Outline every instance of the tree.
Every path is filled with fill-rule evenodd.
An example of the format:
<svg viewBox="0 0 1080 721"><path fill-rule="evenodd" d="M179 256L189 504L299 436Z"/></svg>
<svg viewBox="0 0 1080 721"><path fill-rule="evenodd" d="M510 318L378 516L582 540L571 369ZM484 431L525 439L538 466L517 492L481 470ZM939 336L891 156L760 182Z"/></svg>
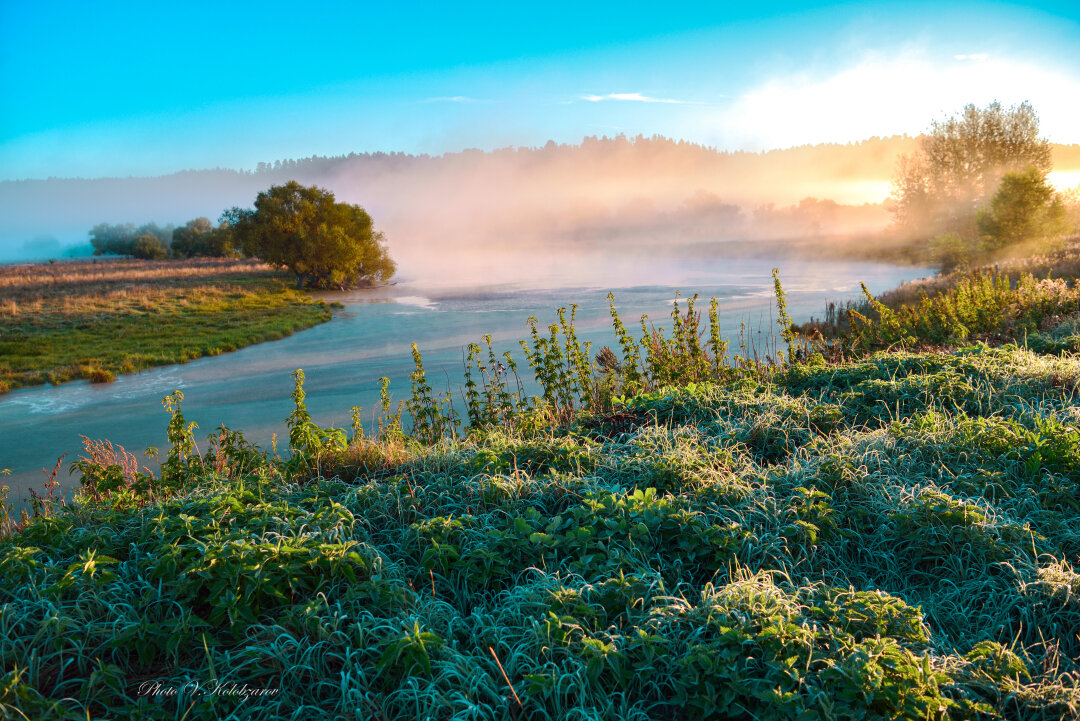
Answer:
<svg viewBox="0 0 1080 721"><path fill-rule="evenodd" d="M136 258L154 260L167 258L169 253L158 237L151 233L145 233L138 236L134 242L130 254Z"/></svg>
<svg viewBox="0 0 1080 721"><path fill-rule="evenodd" d="M214 257L237 257L239 252L232 229L228 224L222 223L207 234L206 241L206 255Z"/></svg>
<svg viewBox="0 0 1080 721"><path fill-rule="evenodd" d="M205 239L201 237L213 231L213 225L209 219L204 217L199 217L174 230L172 236L171 247L173 254L179 257L190 258L200 255L205 255Z"/></svg>
<svg viewBox="0 0 1080 721"><path fill-rule="evenodd" d="M1047 240L1067 231L1066 209L1062 197L1055 192L1048 182L1045 173L1033 166L1024 171L1006 173L988 207L979 211L977 221L983 246L988 250L996 250L1028 241Z"/></svg>
<svg viewBox="0 0 1080 721"><path fill-rule="evenodd" d="M137 228L131 223L120 225L110 225L106 223L99 223L89 231L91 245L94 249L94 255L113 254L119 254L130 255L135 239L138 234Z"/></svg>
<svg viewBox="0 0 1080 721"><path fill-rule="evenodd" d="M224 224L215 228L209 219L201 217L188 222L183 226L175 229L172 234L171 248L175 256L188 258L204 256L219 257L234 255L233 240L230 226Z"/></svg>
<svg viewBox="0 0 1080 721"><path fill-rule="evenodd" d="M976 242L970 239L965 238L954 232L947 232L935 236L929 240L927 249L930 257L934 262L940 265L942 271L947 272L968 267L977 252Z"/></svg>
<svg viewBox="0 0 1080 721"><path fill-rule="evenodd" d="M396 269L383 244L383 234L374 231L371 217L359 206L336 202L332 192L315 186L307 187L291 181L258 194L254 210L234 207L222 214L221 223L229 226L245 255L259 257L267 262L287 269L297 276L297 289L310 285L343 287L352 284L365 284L389 278Z"/></svg>
<svg viewBox="0 0 1080 721"><path fill-rule="evenodd" d="M148 223L138 227L131 223L119 225L111 225L101 222L89 231L91 244L94 248L94 255L111 254L129 255L142 258L152 257L156 258L167 257L169 253L167 240L171 238L173 230L171 225L163 228L154 223ZM142 244L137 243L141 238ZM135 252L138 244L139 251Z"/></svg>
<svg viewBox="0 0 1080 721"><path fill-rule="evenodd" d="M1050 143L1039 136L1039 118L1027 102L1005 109L996 101L981 109L969 104L956 116L932 123L928 132L919 139L919 147L913 155L901 157L893 188L893 212L898 225L908 230L929 235L944 232L956 232L966 236L974 236L976 209L986 203L1006 173L1033 168L1045 175L1052 167Z"/></svg>

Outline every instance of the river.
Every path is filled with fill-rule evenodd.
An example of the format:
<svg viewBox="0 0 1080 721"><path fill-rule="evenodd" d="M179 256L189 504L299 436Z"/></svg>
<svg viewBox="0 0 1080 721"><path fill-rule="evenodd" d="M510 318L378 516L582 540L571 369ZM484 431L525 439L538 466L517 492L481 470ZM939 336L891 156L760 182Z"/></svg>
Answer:
<svg viewBox="0 0 1080 721"><path fill-rule="evenodd" d="M184 416L200 425L196 435L205 451L205 437L220 424L243 430L249 439L266 446L275 432L288 443L284 420L291 410L292 370L305 369L308 409L318 424L348 427L351 406L362 405L364 421L370 422L378 398L380 377L389 376L396 400L409 394L410 343L416 342L423 354L430 384L437 390L460 387L463 347L489 332L499 350L514 349L525 376L529 372L516 341L527 336L526 318L535 314L543 328L555 320L556 308L578 303L577 325L581 339L616 348L606 295L613 290L622 320L635 335L640 335L639 317L646 312L655 323L670 330L671 301L677 295L700 294L699 307L706 315L709 296L719 297L722 331L737 349L740 323L746 323L752 339L763 348L774 329L771 267L779 265L791 315L797 322L822 313L826 301L857 297L862 280L874 294L929 273L929 269L856 262L752 259L693 259L659 258L627 267L584 260L570 274L545 273L528 283L455 285L453 277L436 284L404 281L385 288L326 295L345 304L332 321L282 339L222 355L120 377L112 384L94 385L79 380L58 386L22 389L0 396L0 467L12 471L6 481L13 501L26 496L29 488L41 489L42 468L53 469L59 456L66 454L59 478L68 488L78 480L67 471L81 451L80 435L113 441L132 451L165 445L166 414L160 400L175 389L184 392Z"/></svg>

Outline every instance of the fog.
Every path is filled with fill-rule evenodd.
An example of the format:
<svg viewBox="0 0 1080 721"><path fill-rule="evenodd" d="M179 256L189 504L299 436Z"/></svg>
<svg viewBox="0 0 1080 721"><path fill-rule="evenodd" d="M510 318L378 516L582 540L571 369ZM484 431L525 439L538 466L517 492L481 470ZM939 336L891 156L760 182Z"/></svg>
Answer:
<svg viewBox="0 0 1080 721"><path fill-rule="evenodd" d="M876 138L846 145L826 144L759 153L721 152L695 144L658 138L586 138L581 144L452 153L435 157L385 153L311 158L262 164L252 172L219 169L188 171L152 178L57 179L0 182L0 261L42 259L87 250L87 232L96 222L183 223L200 215L216 219L227 206L250 207L258 191L291 179L328 188L341 200L365 206L385 234L401 278L433 285L487 281L528 282L542 276L556 280L588 270L577 266L609 262L615 256L644 261L658 253L707 252L714 255L752 252L768 241L834 244L843 240L872 243L890 221L885 201L898 155L913 150L916 140L906 137ZM1080 146L1054 146L1058 172L1080 167Z"/></svg>

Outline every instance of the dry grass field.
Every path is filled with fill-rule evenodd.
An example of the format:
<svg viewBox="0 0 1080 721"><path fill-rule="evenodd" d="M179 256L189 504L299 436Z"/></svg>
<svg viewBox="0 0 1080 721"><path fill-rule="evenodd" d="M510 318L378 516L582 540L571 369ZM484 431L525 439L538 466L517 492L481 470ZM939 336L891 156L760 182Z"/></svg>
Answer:
<svg viewBox="0 0 1080 721"><path fill-rule="evenodd" d="M19 387L83 378L96 382L109 382L115 375L225 352L263 341L276 339L331 318L326 306L292 290L271 267L255 261L219 259L151 261L114 259L90 261L0 266L0 393Z"/></svg>

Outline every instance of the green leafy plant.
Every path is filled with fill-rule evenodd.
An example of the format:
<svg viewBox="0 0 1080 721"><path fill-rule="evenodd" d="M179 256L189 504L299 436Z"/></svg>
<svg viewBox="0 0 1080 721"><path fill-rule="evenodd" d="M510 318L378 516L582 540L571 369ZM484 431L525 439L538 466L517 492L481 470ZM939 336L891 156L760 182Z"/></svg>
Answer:
<svg viewBox="0 0 1080 721"><path fill-rule="evenodd" d="M318 462L322 456L343 451L347 446L347 439L344 429L334 428L323 428L314 423L306 407L306 394L303 387L305 376L301 368L292 373L295 382L292 397L294 408L286 419L286 424L289 429L289 446L293 454L293 465L299 466L313 462Z"/></svg>

